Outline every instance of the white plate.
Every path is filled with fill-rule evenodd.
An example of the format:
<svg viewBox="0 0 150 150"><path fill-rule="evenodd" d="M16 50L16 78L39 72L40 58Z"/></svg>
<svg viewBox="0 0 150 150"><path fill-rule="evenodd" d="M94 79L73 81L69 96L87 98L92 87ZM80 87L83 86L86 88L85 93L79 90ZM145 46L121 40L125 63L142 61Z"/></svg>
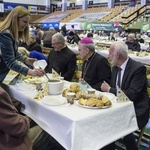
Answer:
<svg viewBox="0 0 150 150"><path fill-rule="evenodd" d="M76 101L77 106L84 107L82 108L95 109L104 109L110 107L111 107L111 105L109 106L104 106L100 108L98 107L93 107L81 105L77 102L79 101Z"/></svg>
<svg viewBox="0 0 150 150"><path fill-rule="evenodd" d="M46 65L47 67L47 62L44 60L38 60L33 63L34 68L39 69L40 68L45 69Z"/></svg>
<svg viewBox="0 0 150 150"><path fill-rule="evenodd" d="M102 92L96 91L96 94L101 94L105 96L111 101L113 101L116 97L114 94L106 92Z"/></svg>
<svg viewBox="0 0 150 150"><path fill-rule="evenodd" d="M28 83L23 82L21 83L17 83L16 86L17 90L26 91L31 91L36 90L36 86L32 84L28 84Z"/></svg>
<svg viewBox="0 0 150 150"><path fill-rule="evenodd" d="M56 96L45 96L42 101L44 104L52 106L57 106L61 105L66 104L66 99L62 97Z"/></svg>

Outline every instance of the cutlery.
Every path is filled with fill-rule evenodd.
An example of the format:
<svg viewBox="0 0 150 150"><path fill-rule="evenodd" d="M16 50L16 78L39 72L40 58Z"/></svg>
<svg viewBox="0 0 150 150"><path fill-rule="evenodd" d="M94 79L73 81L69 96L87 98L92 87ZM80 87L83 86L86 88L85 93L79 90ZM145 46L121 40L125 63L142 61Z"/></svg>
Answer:
<svg viewBox="0 0 150 150"><path fill-rule="evenodd" d="M47 76L46 72L44 72L44 74L47 78L49 83L50 82L51 82L50 78ZM40 66L38 67L41 69L42 69Z"/></svg>
<svg viewBox="0 0 150 150"><path fill-rule="evenodd" d="M49 83L50 81L51 83L51 80L47 75L46 73L43 74L47 77Z"/></svg>

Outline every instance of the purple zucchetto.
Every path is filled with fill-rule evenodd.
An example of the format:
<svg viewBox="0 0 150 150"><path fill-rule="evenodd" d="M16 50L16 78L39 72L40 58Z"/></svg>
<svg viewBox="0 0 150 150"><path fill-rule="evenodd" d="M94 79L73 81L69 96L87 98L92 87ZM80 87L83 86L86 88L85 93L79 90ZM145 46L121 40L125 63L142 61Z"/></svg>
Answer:
<svg viewBox="0 0 150 150"><path fill-rule="evenodd" d="M94 44L93 40L91 38L87 37L83 38L80 42L82 44Z"/></svg>

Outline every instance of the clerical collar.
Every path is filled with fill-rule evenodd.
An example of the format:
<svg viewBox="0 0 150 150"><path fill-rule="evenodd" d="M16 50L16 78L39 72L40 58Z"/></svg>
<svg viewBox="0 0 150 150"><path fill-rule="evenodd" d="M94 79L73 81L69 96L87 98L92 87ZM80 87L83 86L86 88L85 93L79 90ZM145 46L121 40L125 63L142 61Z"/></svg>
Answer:
<svg viewBox="0 0 150 150"><path fill-rule="evenodd" d="M66 46L61 49L56 52L60 52L66 49L67 46Z"/></svg>
<svg viewBox="0 0 150 150"><path fill-rule="evenodd" d="M95 54L95 52L86 60L87 62L90 61Z"/></svg>

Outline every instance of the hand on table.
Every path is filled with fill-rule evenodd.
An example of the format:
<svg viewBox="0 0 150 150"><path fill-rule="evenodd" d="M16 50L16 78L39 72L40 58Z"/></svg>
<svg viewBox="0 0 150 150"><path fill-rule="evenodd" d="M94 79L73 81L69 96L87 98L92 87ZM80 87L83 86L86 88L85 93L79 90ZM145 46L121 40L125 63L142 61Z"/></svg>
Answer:
<svg viewBox="0 0 150 150"><path fill-rule="evenodd" d="M111 88L109 84L104 81L101 85L101 90L104 92L109 92L110 88Z"/></svg>

